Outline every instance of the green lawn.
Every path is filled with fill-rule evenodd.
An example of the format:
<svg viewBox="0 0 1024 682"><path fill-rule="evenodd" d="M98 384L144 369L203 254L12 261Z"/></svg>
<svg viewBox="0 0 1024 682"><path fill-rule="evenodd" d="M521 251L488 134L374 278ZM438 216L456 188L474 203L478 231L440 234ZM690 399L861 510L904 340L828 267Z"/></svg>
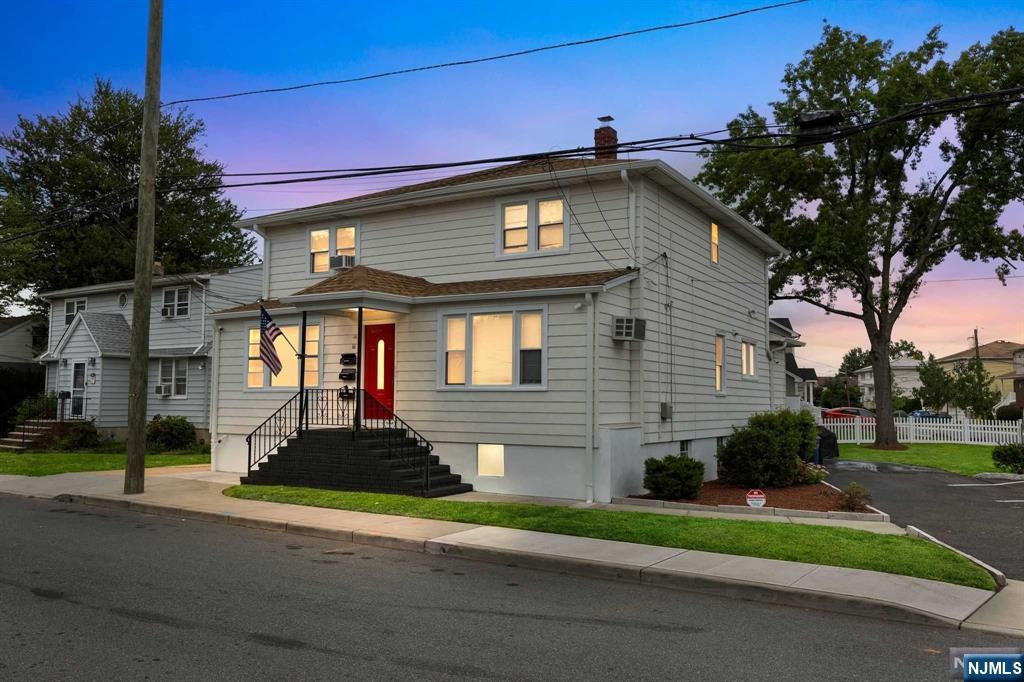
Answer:
<svg viewBox="0 0 1024 682"><path fill-rule="evenodd" d="M63 473L112 470L123 469L125 464L125 453L38 452L24 453L8 453L0 452L0 474L34 476L44 476ZM210 454L182 453L146 454L146 468L200 464L210 464Z"/></svg>
<svg viewBox="0 0 1024 682"><path fill-rule="evenodd" d="M391 495L333 491L295 487L239 485L225 489L224 494L238 498L496 526L670 547L864 569L919 577L993 590L995 585L989 574L959 555L922 540L838 527L715 519L511 503L462 502Z"/></svg>
<svg viewBox="0 0 1024 682"><path fill-rule="evenodd" d="M840 446L840 459L873 462L882 462L930 467L968 476L985 472L997 472L991 456L994 446L950 444L909 444L905 451L877 450L867 445L844 444Z"/></svg>

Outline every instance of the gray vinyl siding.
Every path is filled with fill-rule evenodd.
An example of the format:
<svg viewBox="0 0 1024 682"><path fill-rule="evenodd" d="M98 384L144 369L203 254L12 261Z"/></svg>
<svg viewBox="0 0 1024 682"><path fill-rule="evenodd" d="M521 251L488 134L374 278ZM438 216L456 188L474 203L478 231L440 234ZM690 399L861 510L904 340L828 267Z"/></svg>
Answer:
<svg viewBox="0 0 1024 682"><path fill-rule="evenodd" d="M104 428L126 427L128 422L129 360L125 358L102 358L103 366L101 400L101 413L96 425Z"/></svg>
<svg viewBox="0 0 1024 682"><path fill-rule="evenodd" d="M88 419L94 419L99 416L101 404L100 398L102 390L102 360L98 358L98 351L93 341L84 327L79 326L68 340L62 356L67 359L67 366L58 366L58 391L70 391L74 364L79 361L85 363L86 380L84 389L85 401L84 417ZM90 385L89 378L92 373L96 375L96 382ZM87 363L90 358L96 358L96 364L91 366Z"/></svg>
<svg viewBox="0 0 1024 682"><path fill-rule="evenodd" d="M150 360L149 380L150 394L147 401L147 419L151 420L156 416L179 416L184 417L197 428L207 428L209 416L208 396L209 388L207 368L209 359L203 357L194 357L190 358L178 358L178 362L187 361L187 397L164 397L155 395L155 387L159 382L160 360Z"/></svg>
<svg viewBox="0 0 1024 682"><path fill-rule="evenodd" d="M639 396L639 382L632 379L637 374L643 346L641 342L614 341L612 337L614 317L631 317L631 285L624 285L600 294L598 300L598 340L597 347L598 369L597 389L599 408L599 425L635 423L639 420L638 400Z"/></svg>
<svg viewBox="0 0 1024 682"><path fill-rule="evenodd" d="M719 224L720 259L716 266L710 259L710 218L651 181L642 187L643 263L654 261L644 277L643 311L648 323L644 352L644 443L726 436L752 414L769 409L769 380L766 337L765 256L727 225ZM741 376L740 343L745 339L757 344L756 379ZM715 393L715 334L725 336L725 391ZM664 422L660 417L660 402L673 404L674 417ZM660 253L668 253L668 267L657 259Z"/></svg>
<svg viewBox="0 0 1024 682"><path fill-rule="evenodd" d="M570 208L563 213L569 224L570 253L511 259L496 259L498 207L503 200L524 197L558 198L558 192L511 192L505 195L456 201L443 204L401 209L321 223L269 227L270 297L288 296L334 273L310 274L308 236L311 229L357 224L358 260L361 265L408 275L424 277L435 282L586 272L626 267L632 263L630 240L626 230L627 194L622 182L593 181L593 190L586 184L563 186Z"/></svg>
<svg viewBox="0 0 1024 682"><path fill-rule="evenodd" d="M6 363L31 362L34 356L32 348L32 322L29 321L0 334L0 363Z"/></svg>

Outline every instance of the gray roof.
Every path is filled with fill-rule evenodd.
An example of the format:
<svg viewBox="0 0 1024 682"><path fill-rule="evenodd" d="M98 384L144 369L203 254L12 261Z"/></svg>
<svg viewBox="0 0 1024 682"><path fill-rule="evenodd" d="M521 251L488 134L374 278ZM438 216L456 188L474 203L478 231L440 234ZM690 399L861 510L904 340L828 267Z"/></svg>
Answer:
<svg viewBox="0 0 1024 682"><path fill-rule="evenodd" d="M209 354L212 345L208 341L197 350L195 346L164 348L151 348L149 354L150 358L166 358L177 357L204 356Z"/></svg>
<svg viewBox="0 0 1024 682"><path fill-rule="evenodd" d="M124 317L120 314L82 311L78 313L95 341L101 355L128 355L130 351L131 328Z"/></svg>
<svg viewBox="0 0 1024 682"><path fill-rule="evenodd" d="M31 319L31 315L21 316L4 318L0 318L0 334L1 334L14 328Z"/></svg>

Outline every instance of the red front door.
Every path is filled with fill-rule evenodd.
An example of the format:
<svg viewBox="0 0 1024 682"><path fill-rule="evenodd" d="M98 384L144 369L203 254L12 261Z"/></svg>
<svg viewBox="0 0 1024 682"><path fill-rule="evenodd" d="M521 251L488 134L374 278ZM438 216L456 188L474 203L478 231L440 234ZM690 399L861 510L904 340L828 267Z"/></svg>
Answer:
<svg viewBox="0 0 1024 682"><path fill-rule="evenodd" d="M390 417L394 404L395 329L395 324L377 324L365 326L364 337L365 350L364 371L365 380L363 384L366 392L376 400L367 400L364 409L366 419L377 419Z"/></svg>

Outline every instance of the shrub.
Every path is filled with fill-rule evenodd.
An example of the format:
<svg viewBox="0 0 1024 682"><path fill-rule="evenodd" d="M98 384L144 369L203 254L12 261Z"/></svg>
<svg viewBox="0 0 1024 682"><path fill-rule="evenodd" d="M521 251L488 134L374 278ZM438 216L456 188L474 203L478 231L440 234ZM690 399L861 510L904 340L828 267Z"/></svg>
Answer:
<svg viewBox="0 0 1024 682"><path fill-rule="evenodd" d="M871 497L867 489L859 483L852 482L841 492L839 504L841 510L853 512L864 512L869 511L868 506L871 501Z"/></svg>
<svg viewBox="0 0 1024 682"><path fill-rule="evenodd" d="M1024 415L1024 408L1016 404L1010 404L999 407L995 413L996 420L1007 421L1020 421Z"/></svg>
<svg viewBox="0 0 1024 682"><path fill-rule="evenodd" d="M798 471L798 481L805 484L812 484L821 483L827 476L829 472L827 468L823 466L808 462L800 461Z"/></svg>
<svg viewBox="0 0 1024 682"><path fill-rule="evenodd" d="M101 437L93 421L71 421L58 424L55 430L52 446L54 450L71 451L89 449L99 446L102 441Z"/></svg>
<svg viewBox="0 0 1024 682"><path fill-rule="evenodd" d="M147 426L146 433L147 443L150 447L160 450L178 450L192 448L196 442L196 431L194 426L183 417L177 416L162 417L157 414Z"/></svg>
<svg viewBox="0 0 1024 682"><path fill-rule="evenodd" d="M698 496L702 487L704 474L704 464L685 455L668 455L664 459L650 458L645 461L644 487L650 491L655 497L666 499L693 499Z"/></svg>
<svg viewBox="0 0 1024 682"><path fill-rule="evenodd" d="M1024 444L1006 444L995 447L992 454L992 457L996 467L1001 470L1017 474L1024 474Z"/></svg>
<svg viewBox="0 0 1024 682"><path fill-rule="evenodd" d="M755 487L781 487L792 485L798 478L798 467L801 460L807 461L813 459L817 438L817 428L813 415L805 411L800 412L783 411L756 415L750 418L747 426L737 430L718 450L719 478L730 484Z"/></svg>

